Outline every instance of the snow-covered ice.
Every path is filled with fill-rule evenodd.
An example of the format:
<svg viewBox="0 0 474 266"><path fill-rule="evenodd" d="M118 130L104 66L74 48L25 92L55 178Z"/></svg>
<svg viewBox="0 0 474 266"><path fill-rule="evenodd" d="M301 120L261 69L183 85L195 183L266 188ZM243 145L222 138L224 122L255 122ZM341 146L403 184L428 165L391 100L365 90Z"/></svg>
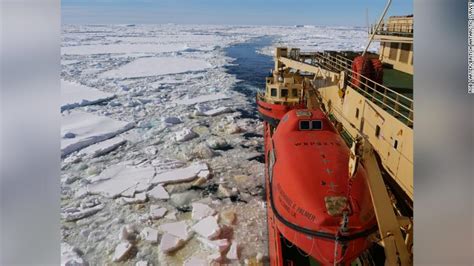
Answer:
<svg viewBox="0 0 474 266"><path fill-rule="evenodd" d="M146 58L140 58L117 69L111 70L101 74L101 78L133 78L155 76L195 71L201 71L212 66L209 63L203 60L190 58L164 57L148 57Z"/></svg>
<svg viewBox="0 0 474 266"><path fill-rule="evenodd" d="M178 104L188 105L192 105L198 103L208 102L211 101L215 101L223 99L227 99L230 97L222 93L217 93L215 94L203 95L192 98L188 98L177 100L174 102Z"/></svg>
<svg viewBox="0 0 474 266"><path fill-rule="evenodd" d="M120 137L115 137L110 139L109 139L89 146L79 151L79 155L83 155L87 156L96 157L103 155L111 151L112 151L127 142L126 141L126 140Z"/></svg>
<svg viewBox="0 0 474 266"><path fill-rule="evenodd" d="M116 95L109 93L103 92L94 88L89 87L78 83L69 81L61 80L61 111L74 108L79 106L83 106L98 103L112 99Z"/></svg>
<svg viewBox="0 0 474 266"><path fill-rule="evenodd" d="M62 114L61 119L61 155L64 156L88 146L113 137L134 127L134 123L120 121L103 116L99 116L81 111L73 111L71 112Z"/></svg>
<svg viewBox="0 0 474 266"><path fill-rule="evenodd" d="M220 234L221 230L217 222L217 218L213 216L209 216L205 218L196 223L192 228L192 229L200 235L208 239L212 239L217 237Z"/></svg>
<svg viewBox="0 0 474 266"><path fill-rule="evenodd" d="M87 188L90 193L103 195L110 198L114 198L119 196L126 192L130 192L131 196L136 192L142 192L146 190L150 187L150 181L155 174L155 169L152 167L137 167L126 165L115 165L106 169L98 176L94 178L93 183L89 184Z"/></svg>

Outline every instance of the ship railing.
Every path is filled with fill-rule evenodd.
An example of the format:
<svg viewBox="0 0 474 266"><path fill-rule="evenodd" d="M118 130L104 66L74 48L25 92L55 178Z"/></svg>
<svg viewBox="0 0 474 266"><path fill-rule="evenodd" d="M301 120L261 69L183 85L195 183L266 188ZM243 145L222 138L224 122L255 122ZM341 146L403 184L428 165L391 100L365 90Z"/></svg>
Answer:
<svg viewBox="0 0 474 266"><path fill-rule="evenodd" d="M380 26L376 31L376 25L372 25L369 29L369 34L373 34L375 31L375 34L380 35L385 35L406 36L413 36L413 31L414 27L412 21L411 23L403 22L391 22L380 25Z"/></svg>
<svg viewBox="0 0 474 266"><path fill-rule="evenodd" d="M313 65L317 65L325 69L335 72L339 72L343 71L347 73L347 84L360 93L366 98L372 102L393 113L395 117L404 122L410 126L413 124L413 100L367 77L353 71L351 67L353 62L350 59L346 58L339 54L332 55L331 52L314 52L310 53L300 53L299 58L290 58ZM353 80L356 76L359 80L359 84L355 84Z"/></svg>
<svg viewBox="0 0 474 266"><path fill-rule="evenodd" d="M319 56L324 58L325 64L326 66L329 62L336 66L332 68L334 69L348 73L347 84L362 94L371 101L379 105L384 109L387 109L394 113L396 117L403 118L409 125L413 125L413 100L367 77L353 71L349 65L350 60L345 60L331 55L327 53L320 53ZM353 78L359 78L359 84L353 83Z"/></svg>

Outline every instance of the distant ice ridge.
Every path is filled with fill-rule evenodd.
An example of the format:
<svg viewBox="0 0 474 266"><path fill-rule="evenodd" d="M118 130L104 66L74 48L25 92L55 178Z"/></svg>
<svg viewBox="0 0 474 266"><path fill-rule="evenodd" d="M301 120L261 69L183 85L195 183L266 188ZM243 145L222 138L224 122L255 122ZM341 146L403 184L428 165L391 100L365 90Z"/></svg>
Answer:
<svg viewBox="0 0 474 266"><path fill-rule="evenodd" d="M93 104L109 100L115 97L115 95L110 93L103 92L97 89L93 88L74 82L66 81L61 79L61 112L65 110L72 109L77 107L82 106Z"/></svg>
<svg viewBox="0 0 474 266"><path fill-rule="evenodd" d="M62 157L86 147L113 137L134 127L134 123L124 122L109 118L79 111L74 111L62 115L61 120L61 155Z"/></svg>

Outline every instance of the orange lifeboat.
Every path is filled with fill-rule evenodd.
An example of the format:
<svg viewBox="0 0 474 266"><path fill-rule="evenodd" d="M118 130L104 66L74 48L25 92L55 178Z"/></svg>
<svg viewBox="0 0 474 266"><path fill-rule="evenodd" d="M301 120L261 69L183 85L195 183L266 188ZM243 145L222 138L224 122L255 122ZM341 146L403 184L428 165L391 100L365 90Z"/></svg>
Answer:
<svg viewBox="0 0 474 266"><path fill-rule="evenodd" d="M376 220L366 179L366 172L361 165L351 179L348 170L349 149L321 110L296 109L285 113L274 133L269 124L265 124L266 177L268 221L271 265L304 265L298 259L285 253L286 246L295 246L304 256L309 257L324 265L349 264L370 246L368 236L377 231Z"/></svg>
<svg viewBox="0 0 474 266"><path fill-rule="evenodd" d="M354 175L349 178L349 160L350 150L321 109L311 110L305 109L303 82L303 78L297 74L287 72L273 73L272 77L268 77L265 94L257 94L258 110L264 121L264 126L266 177L266 199L267 203L270 265L309 265L308 258L324 265L349 264L370 246L369 236L377 230L377 224L368 187L366 181L366 172L360 164Z"/></svg>

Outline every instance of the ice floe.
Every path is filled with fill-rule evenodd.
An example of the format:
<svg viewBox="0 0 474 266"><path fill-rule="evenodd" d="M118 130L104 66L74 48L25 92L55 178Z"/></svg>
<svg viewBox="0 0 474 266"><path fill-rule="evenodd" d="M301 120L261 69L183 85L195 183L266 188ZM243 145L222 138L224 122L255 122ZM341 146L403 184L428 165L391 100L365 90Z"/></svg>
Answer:
<svg viewBox="0 0 474 266"><path fill-rule="evenodd" d="M175 169L157 174L151 181L154 184L169 184L174 183L194 180L201 171L208 171L208 167L206 163L193 163L187 167Z"/></svg>
<svg viewBox="0 0 474 266"><path fill-rule="evenodd" d="M116 149L122 145L126 143L126 140L120 137L113 137L113 138L91 145L79 151L78 155L83 155L93 157L97 157L108 153Z"/></svg>
<svg viewBox="0 0 474 266"><path fill-rule="evenodd" d="M177 57L150 57L148 58L140 58L117 69L111 70L101 74L101 78L133 78L154 76L195 71L201 71L212 66L209 63L203 60L197 59Z"/></svg>
<svg viewBox="0 0 474 266"><path fill-rule="evenodd" d="M211 101L215 101L229 98L230 97L223 93L214 93L216 94L203 95L192 98L186 98L178 100L176 100L173 102L177 104L188 105L192 105L194 104L207 102Z"/></svg>
<svg viewBox="0 0 474 266"><path fill-rule="evenodd" d="M160 200L165 199L169 199L170 196L163 186L159 184L149 191L147 193L148 197L153 198L151 199L156 199Z"/></svg>
<svg viewBox="0 0 474 266"><path fill-rule="evenodd" d="M115 165L106 169L99 175L92 180L94 182L88 185L88 192L95 194L101 194L107 197L112 198L118 197L124 193L130 193L127 195L132 195L136 192L142 192L146 190L151 186L150 181L156 173L154 167L137 167L126 165Z"/></svg>
<svg viewBox="0 0 474 266"><path fill-rule="evenodd" d="M110 93L103 92L97 89L93 88L74 82L66 81L61 79L61 111L74 108L79 106L83 106L87 105L94 104L109 100L115 97L115 95Z"/></svg>
<svg viewBox="0 0 474 266"><path fill-rule="evenodd" d="M208 239L212 239L216 237L220 234L221 230L217 222L217 218L213 216L209 216L205 218L196 223L192 228L192 229L200 235Z"/></svg>
<svg viewBox="0 0 474 266"><path fill-rule="evenodd" d="M74 111L61 116L61 133L63 137L61 139L61 155L64 156L88 146L113 137L134 127L134 123L120 121L103 116L99 116L84 112Z"/></svg>
<svg viewBox="0 0 474 266"><path fill-rule="evenodd" d="M211 216L215 214L216 212L215 210L211 208L207 205L202 203L196 202L197 203L192 203L192 219L195 220L200 220L208 216Z"/></svg>

